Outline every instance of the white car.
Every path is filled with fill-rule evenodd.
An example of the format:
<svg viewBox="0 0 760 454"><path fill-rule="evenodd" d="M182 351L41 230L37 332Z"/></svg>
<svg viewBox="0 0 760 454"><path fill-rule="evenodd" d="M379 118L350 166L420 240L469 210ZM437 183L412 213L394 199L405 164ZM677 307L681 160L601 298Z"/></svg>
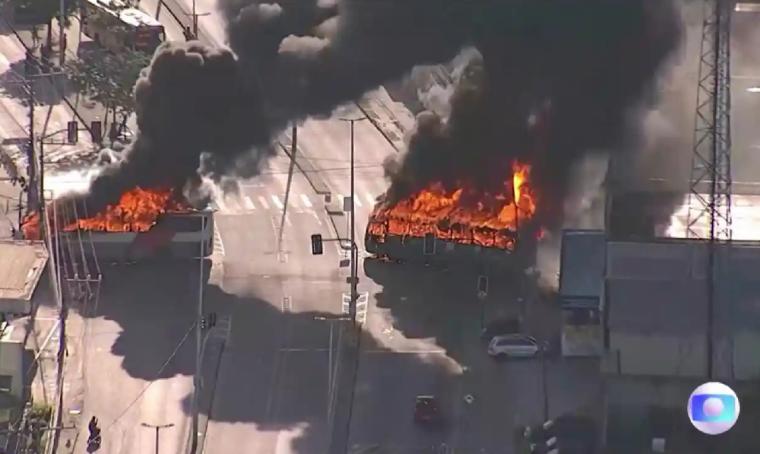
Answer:
<svg viewBox="0 0 760 454"><path fill-rule="evenodd" d="M503 335L494 337L489 344L487 352L491 357L534 357L539 353L541 349L537 340L533 337L520 334L512 334L508 335Z"/></svg>

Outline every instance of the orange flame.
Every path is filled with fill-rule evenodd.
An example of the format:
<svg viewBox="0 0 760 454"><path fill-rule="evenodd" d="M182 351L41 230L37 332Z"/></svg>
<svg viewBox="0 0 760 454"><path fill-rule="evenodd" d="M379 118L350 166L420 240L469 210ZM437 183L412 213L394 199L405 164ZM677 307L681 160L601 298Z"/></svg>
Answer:
<svg viewBox="0 0 760 454"><path fill-rule="evenodd" d="M386 235L421 237L432 234L441 239L461 243L512 250L515 245L515 240L520 221L531 219L536 211L536 198L529 185L531 169L529 165L515 162L512 167L512 177L505 181L504 190L498 194L478 193L470 188L463 186L448 192L441 183L434 183L410 197L390 206L385 202L377 204L371 215L367 231L378 242L384 242Z"/></svg>
<svg viewBox="0 0 760 454"><path fill-rule="evenodd" d="M150 229L156 222L160 215L169 212L186 212L193 209L187 204L179 200L171 189L164 188L146 189L136 187L122 194L117 204L109 205L101 212L89 218L71 221L60 219L66 215L58 211L59 221L66 223L60 230L66 232L78 230L114 232L144 232ZM22 231L26 239L41 239L39 216L36 212L27 216L22 223Z"/></svg>

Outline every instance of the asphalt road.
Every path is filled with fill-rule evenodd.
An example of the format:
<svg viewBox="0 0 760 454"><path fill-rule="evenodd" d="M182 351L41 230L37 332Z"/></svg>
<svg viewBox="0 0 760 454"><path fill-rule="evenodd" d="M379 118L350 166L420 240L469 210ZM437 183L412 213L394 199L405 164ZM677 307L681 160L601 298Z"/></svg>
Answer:
<svg viewBox="0 0 760 454"><path fill-rule="evenodd" d="M140 266L132 269L114 269L106 271L100 306L99 317L91 320L87 338L85 371L86 379L85 424L91 415L97 415L103 429L103 451L117 453L148 452L154 448L154 433L140 424L176 424L161 434L161 451L167 453L184 453L184 444L189 432L188 418L179 409L182 401L192 390L192 378L187 376L193 365L193 345L191 336L180 348L176 356L160 375L159 370L193 323L192 313L191 282L187 278L188 269Z"/></svg>

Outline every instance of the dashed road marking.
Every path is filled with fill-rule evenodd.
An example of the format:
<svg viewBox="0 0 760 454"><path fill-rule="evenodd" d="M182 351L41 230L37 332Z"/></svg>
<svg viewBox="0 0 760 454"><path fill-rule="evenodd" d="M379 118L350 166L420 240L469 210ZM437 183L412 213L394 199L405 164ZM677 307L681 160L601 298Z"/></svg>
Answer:
<svg viewBox="0 0 760 454"><path fill-rule="evenodd" d="M218 229L214 229L214 247L216 252L217 250L219 254L223 256L225 253L224 245L222 240L221 235Z"/></svg>

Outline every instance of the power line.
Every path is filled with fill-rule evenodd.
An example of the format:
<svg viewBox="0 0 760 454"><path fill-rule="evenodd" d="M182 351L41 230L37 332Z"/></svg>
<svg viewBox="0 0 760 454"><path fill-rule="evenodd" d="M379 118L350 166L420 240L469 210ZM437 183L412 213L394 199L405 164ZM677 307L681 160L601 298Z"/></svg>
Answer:
<svg viewBox="0 0 760 454"><path fill-rule="evenodd" d="M160 376L168 365L176 355L189 336L196 324L194 321L184 335L174 350L160 368L156 374L156 376ZM153 383L157 380L155 379L147 384L135 398L110 425L105 428L106 430L116 425L121 418L125 415L134 404L138 402Z"/></svg>

